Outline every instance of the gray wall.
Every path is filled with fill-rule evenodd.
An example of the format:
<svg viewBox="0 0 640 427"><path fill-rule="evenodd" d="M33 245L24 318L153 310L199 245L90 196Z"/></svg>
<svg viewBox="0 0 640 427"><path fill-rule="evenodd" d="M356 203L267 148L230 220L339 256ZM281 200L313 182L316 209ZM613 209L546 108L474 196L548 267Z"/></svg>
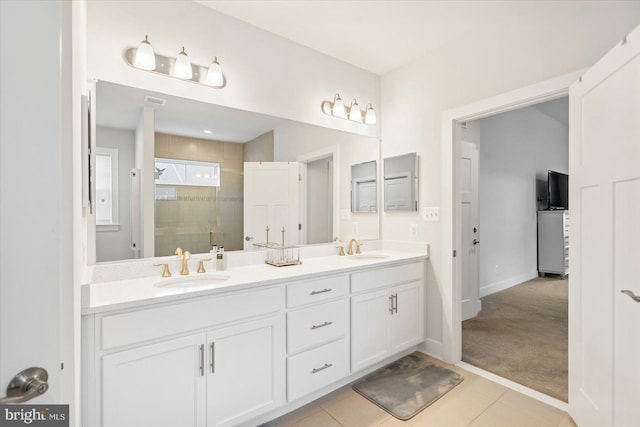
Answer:
<svg viewBox="0 0 640 427"><path fill-rule="evenodd" d="M97 127L96 143L98 147L118 148L118 164L119 218L120 226L118 231L100 231L99 226L96 235L96 258L97 262L111 261L131 258L134 254L130 248L130 192L129 171L135 166L135 131L104 127Z"/></svg>
<svg viewBox="0 0 640 427"><path fill-rule="evenodd" d="M567 173L568 167L568 128L565 124L543 113L535 107L528 107L479 120L481 141L479 145L480 161L479 193L480 255L480 293L481 297L531 279L537 275L537 223L538 195L544 195L548 169Z"/></svg>

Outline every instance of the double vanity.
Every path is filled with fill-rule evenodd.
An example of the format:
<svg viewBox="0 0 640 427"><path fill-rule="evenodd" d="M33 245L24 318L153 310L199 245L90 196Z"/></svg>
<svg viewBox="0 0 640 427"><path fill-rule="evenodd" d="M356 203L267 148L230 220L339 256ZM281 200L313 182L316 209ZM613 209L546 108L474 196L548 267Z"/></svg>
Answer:
<svg viewBox="0 0 640 427"><path fill-rule="evenodd" d="M157 259L95 265L89 283L83 287L83 425L109 427L143 426L255 426L299 407L413 350L424 341L426 245L367 241L369 251L356 255L338 256L333 245L301 249L302 265L279 268L264 264L264 251L250 251L229 255L229 269L179 276L179 257L159 259L169 263L174 276L162 278Z"/></svg>

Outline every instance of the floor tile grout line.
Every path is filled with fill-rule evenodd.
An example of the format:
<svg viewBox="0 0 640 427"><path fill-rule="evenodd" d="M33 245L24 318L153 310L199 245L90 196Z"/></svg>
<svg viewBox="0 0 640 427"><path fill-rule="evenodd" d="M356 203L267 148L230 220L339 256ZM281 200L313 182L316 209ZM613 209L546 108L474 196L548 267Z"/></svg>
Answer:
<svg viewBox="0 0 640 427"><path fill-rule="evenodd" d="M479 418L487 411L498 402L500 401L500 399L510 390L506 387L505 390L479 414L474 418L470 421L469 425L475 423L478 418Z"/></svg>

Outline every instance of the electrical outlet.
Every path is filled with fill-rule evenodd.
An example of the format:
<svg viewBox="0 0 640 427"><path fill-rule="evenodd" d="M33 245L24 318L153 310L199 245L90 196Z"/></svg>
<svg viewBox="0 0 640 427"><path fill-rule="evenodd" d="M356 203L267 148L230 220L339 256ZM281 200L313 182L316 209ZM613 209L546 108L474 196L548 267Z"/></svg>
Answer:
<svg viewBox="0 0 640 427"><path fill-rule="evenodd" d="M426 221L439 221L439 207L423 207L423 219Z"/></svg>
<svg viewBox="0 0 640 427"><path fill-rule="evenodd" d="M351 215L350 215L351 213L349 209L341 209L340 212L340 216L342 220L350 220Z"/></svg>
<svg viewBox="0 0 640 427"><path fill-rule="evenodd" d="M418 228L417 224L413 223L410 225L409 233L411 238L416 238L418 234Z"/></svg>

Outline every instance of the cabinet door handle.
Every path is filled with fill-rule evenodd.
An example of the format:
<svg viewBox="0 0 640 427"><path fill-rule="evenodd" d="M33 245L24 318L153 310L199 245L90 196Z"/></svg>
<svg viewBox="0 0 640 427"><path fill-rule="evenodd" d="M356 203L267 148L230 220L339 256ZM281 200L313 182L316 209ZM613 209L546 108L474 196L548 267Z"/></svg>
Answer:
<svg viewBox="0 0 640 427"><path fill-rule="evenodd" d="M323 294L322 293L330 292L333 290L330 288L326 288L318 291L313 291L312 290L311 295Z"/></svg>
<svg viewBox="0 0 640 427"><path fill-rule="evenodd" d="M328 326L332 324L334 322L326 321L325 322L319 325L312 325L311 329L313 330Z"/></svg>
<svg viewBox="0 0 640 427"><path fill-rule="evenodd" d="M397 293L393 295L394 305L394 310L397 315L398 312L398 297Z"/></svg>
<svg viewBox="0 0 640 427"><path fill-rule="evenodd" d="M389 299L389 311L392 316L394 312L393 297L392 295L388 297Z"/></svg>
<svg viewBox="0 0 640 427"><path fill-rule="evenodd" d="M318 368L313 368L312 373L313 374L314 374L329 368L333 366L333 364L331 363L325 363L324 365Z"/></svg>
<svg viewBox="0 0 640 427"><path fill-rule="evenodd" d="M640 296L636 296L632 291L628 290L623 290L620 292L628 296L636 302L640 302Z"/></svg>
<svg viewBox="0 0 640 427"><path fill-rule="evenodd" d="M216 343L212 342L210 344L210 367L211 373L215 373L215 344Z"/></svg>
<svg viewBox="0 0 640 427"><path fill-rule="evenodd" d="M201 344L199 347L199 366L200 376L204 376L204 344Z"/></svg>

